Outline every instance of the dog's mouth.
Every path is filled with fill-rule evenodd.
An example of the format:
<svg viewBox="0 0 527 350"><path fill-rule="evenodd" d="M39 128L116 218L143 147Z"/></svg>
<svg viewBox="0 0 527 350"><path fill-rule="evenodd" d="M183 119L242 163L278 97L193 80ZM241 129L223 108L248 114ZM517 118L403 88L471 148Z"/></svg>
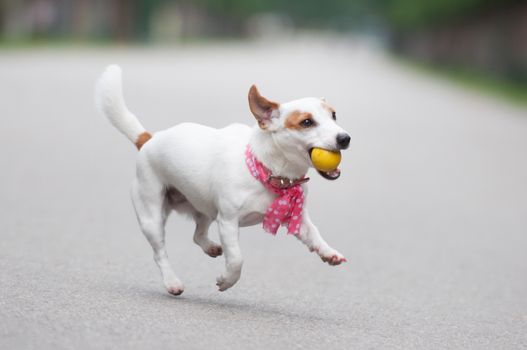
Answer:
<svg viewBox="0 0 527 350"><path fill-rule="evenodd" d="M328 180L335 180L339 178L341 173L340 169L337 168L337 169L327 172L322 171L318 170L317 171L322 177Z"/></svg>
<svg viewBox="0 0 527 350"><path fill-rule="evenodd" d="M329 171L322 171L317 169L317 172L324 178L332 181L337 179L340 177L341 173L340 169L337 167L336 169ZM308 153L311 159L311 154L313 150L313 148L311 148Z"/></svg>

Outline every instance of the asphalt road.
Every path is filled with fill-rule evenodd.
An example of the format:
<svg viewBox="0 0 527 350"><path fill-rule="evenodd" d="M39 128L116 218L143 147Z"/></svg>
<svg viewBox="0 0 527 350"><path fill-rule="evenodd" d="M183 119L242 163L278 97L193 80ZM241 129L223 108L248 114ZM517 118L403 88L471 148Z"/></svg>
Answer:
<svg viewBox="0 0 527 350"><path fill-rule="evenodd" d="M0 223L0 349L427 349L527 349L527 109L487 96L482 96L400 66L381 55L350 42L300 40L295 43L217 44L168 48L62 49L34 49L4 50L0 55ZM187 120L219 127L234 122L254 123L245 100L249 86L256 82L264 96L281 101L307 96L325 96L336 109L340 123L353 134L351 148L344 153L341 179L331 183L313 173L308 202L313 217L328 242L348 258L349 263L332 268L283 231L275 238L258 227L242 229L241 242L245 263L241 281L225 293L217 292L214 279L223 271L223 258L211 259L192 243L192 222L174 215L168 223L168 255L187 289L180 298L166 294L147 243L137 226L128 191L134 171L135 148L94 111L92 90L95 79L108 63L120 63L124 69L125 93L130 106L150 131L159 130Z"/></svg>

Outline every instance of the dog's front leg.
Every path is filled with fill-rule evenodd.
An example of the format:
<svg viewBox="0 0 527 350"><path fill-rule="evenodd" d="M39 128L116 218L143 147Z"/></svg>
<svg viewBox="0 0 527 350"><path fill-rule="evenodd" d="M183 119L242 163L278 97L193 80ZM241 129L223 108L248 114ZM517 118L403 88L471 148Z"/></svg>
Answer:
<svg viewBox="0 0 527 350"><path fill-rule="evenodd" d="M239 244L239 222L237 218L226 219L220 216L217 220L218 222L219 234L225 258L226 270L224 274L217 278L217 285L220 291L224 291L231 287L239 280L241 272L243 261Z"/></svg>
<svg viewBox="0 0 527 350"><path fill-rule="evenodd" d="M337 265L347 261L345 257L336 250L330 247L326 241L322 237L317 227L312 222L309 216L307 209L304 209L303 213L301 230L298 238L308 247L311 252L315 251L323 261L331 265Z"/></svg>

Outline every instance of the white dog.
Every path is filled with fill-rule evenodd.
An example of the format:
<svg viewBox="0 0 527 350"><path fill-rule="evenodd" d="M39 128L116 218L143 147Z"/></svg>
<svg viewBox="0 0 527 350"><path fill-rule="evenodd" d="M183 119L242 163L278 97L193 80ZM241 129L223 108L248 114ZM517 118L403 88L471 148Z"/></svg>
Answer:
<svg viewBox="0 0 527 350"><path fill-rule="evenodd" d="M325 262L335 266L346 261L343 255L328 245L310 219L307 209L302 206L307 179L303 177L311 166L310 153L313 147L335 150L348 148L350 136L336 124L336 113L323 99L305 98L281 104L270 101L260 95L256 87L252 86L248 95L250 109L259 124L251 127L238 123L219 129L191 123L183 123L151 136L127 108L122 94L121 69L113 64L107 68L97 83L96 102L98 108L114 126L139 148L136 177L132 187L132 198L141 230L151 245L167 291L175 296L181 294L185 288L170 266L165 247L165 221L172 210L190 214L196 223L194 242L213 258L225 253L226 270L217 280L218 290L223 291L233 286L239 280L243 262L239 244L239 228L264 222L274 233L281 224L289 225L289 233L294 233L311 251L315 251ZM208 229L213 221L217 221L221 246L208 238ZM325 178L334 180L340 176L339 169L328 172L318 171ZM260 173L268 178L259 178ZM295 226L294 220L300 220Z"/></svg>

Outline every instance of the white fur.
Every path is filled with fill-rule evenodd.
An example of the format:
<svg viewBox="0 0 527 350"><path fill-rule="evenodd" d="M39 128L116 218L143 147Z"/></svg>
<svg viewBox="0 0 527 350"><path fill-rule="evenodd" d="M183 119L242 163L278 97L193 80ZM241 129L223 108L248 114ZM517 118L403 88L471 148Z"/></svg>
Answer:
<svg viewBox="0 0 527 350"><path fill-rule="evenodd" d="M109 65L96 84L96 107L102 114L106 115L110 122L132 142L136 142L138 136L146 130L140 123L136 117L128 109L124 101L122 90L121 75L121 68L116 65Z"/></svg>
<svg viewBox="0 0 527 350"><path fill-rule="evenodd" d="M273 116L266 130L235 123L220 130L193 123L183 123L155 134L138 153L137 172L132 188L132 197L140 227L154 250L154 258L160 269L165 286L170 293L177 295L183 292L183 285L170 266L165 248L165 223L168 215L173 210L190 214L196 222L194 240L208 255L215 257L225 253L226 270L217 280L218 290L223 291L234 285L239 279L243 262L238 239L239 227L260 224L267 208L275 197L250 174L245 163L244 150L249 143L256 157L277 176L296 178L304 176L311 165L307 149L316 146L331 149L336 149L335 136L343 131L331 118L331 114L323 108L320 99L308 98L282 104ZM122 96L121 72L118 66L111 66L103 73L96 90L96 99L100 109L120 131L133 141L145 130L126 107ZM300 239L312 251L316 251L323 260L333 265L346 261L343 256L327 244L309 218L308 210L304 208ZM284 127L285 118L294 110L310 111L318 125L310 130L300 131L289 130ZM218 224L221 246L209 239L207 235L209 226L214 220Z"/></svg>

